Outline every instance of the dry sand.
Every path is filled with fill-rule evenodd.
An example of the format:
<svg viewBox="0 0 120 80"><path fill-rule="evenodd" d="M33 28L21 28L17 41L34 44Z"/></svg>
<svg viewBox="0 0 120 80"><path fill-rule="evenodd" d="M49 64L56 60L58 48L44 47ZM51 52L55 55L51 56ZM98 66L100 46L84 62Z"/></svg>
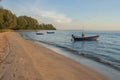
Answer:
<svg viewBox="0 0 120 80"><path fill-rule="evenodd" d="M18 33L12 32L8 32L4 33L0 33L0 80L107 80L105 77L98 73L74 61L56 53L51 50L48 49L31 41L23 39Z"/></svg>

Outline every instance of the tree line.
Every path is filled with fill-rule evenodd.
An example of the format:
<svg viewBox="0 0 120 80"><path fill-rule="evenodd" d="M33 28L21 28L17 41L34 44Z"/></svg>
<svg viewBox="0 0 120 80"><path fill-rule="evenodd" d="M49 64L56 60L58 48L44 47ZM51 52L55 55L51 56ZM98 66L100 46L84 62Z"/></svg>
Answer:
<svg viewBox="0 0 120 80"><path fill-rule="evenodd" d="M0 8L0 29L4 29L19 30L56 30L56 28L51 24L39 24L37 20L31 17L25 16L20 16L18 17L9 10L2 8Z"/></svg>

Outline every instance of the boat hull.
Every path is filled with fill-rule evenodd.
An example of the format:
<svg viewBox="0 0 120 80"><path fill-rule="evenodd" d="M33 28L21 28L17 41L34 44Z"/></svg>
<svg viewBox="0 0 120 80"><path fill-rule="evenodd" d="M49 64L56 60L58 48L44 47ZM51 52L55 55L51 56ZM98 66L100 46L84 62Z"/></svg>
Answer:
<svg viewBox="0 0 120 80"><path fill-rule="evenodd" d="M94 36L87 37L83 38L81 37L77 37L73 35L72 36L73 40L76 41L96 41L97 40L99 36L98 35Z"/></svg>
<svg viewBox="0 0 120 80"><path fill-rule="evenodd" d="M56 32L47 32L47 34L54 34Z"/></svg>

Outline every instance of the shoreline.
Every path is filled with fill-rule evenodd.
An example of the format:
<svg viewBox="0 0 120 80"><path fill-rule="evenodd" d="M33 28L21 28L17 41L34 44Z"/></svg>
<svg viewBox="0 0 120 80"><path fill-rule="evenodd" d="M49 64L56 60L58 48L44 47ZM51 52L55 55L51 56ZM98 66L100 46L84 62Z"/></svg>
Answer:
<svg viewBox="0 0 120 80"><path fill-rule="evenodd" d="M79 63L72 60L68 58L63 56L63 55L58 54L55 52L43 46L33 42L33 41L23 39L18 33L14 32L6 32L5 35L10 47L10 53L4 61L4 63L1 63L0 70L1 72L5 72L4 75L5 76L0 77L1 80L14 80L12 79L19 80L27 80L25 79L32 80L81 80L107 80L103 75L91 69L90 69L83 65L79 64Z"/></svg>
<svg viewBox="0 0 120 80"><path fill-rule="evenodd" d="M82 56L77 56L79 55L74 54L70 51L65 50L62 48L57 47L52 45L40 42L36 41L38 42L35 41L35 42L48 48L49 49L53 50L54 51L58 54L62 55L75 61L82 65L83 65L93 70L94 70L99 73L105 76L110 80L119 80L120 78L120 74L119 70L113 68L107 65L105 65L101 63L90 59Z"/></svg>

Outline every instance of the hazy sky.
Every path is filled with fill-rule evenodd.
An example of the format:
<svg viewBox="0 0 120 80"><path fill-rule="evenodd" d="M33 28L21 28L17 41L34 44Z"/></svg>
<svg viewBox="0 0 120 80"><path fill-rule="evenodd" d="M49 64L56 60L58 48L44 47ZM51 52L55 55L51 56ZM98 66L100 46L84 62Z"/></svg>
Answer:
<svg viewBox="0 0 120 80"><path fill-rule="evenodd" d="M41 23L51 23L58 29L81 29L83 25L85 30L120 30L120 0L2 0L2 2L0 2L0 5L10 10L18 16L23 15L27 15L35 18Z"/></svg>

